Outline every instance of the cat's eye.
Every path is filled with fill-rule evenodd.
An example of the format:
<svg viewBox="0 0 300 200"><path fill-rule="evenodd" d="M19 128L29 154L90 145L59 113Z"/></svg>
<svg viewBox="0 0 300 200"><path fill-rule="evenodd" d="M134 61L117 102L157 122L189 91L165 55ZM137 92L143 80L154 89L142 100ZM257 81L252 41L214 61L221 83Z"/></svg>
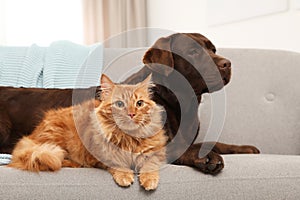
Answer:
<svg viewBox="0 0 300 200"><path fill-rule="evenodd" d="M117 107L122 108L123 108L125 104L123 103L125 102L120 101L116 101L115 104Z"/></svg>
<svg viewBox="0 0 300 200"><path fill-rule="evenodd" d="M138 107L142 107L144 105L144 101L142 100L138 100L136 103L137 108Z"/></svg>

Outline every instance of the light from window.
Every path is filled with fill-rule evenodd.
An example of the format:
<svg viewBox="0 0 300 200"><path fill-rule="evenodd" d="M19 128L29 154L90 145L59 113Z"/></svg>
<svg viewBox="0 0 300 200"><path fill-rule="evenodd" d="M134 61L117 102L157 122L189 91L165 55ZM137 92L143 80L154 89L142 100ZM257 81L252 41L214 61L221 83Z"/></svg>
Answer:
<svg viewBox="0 0 300 200"><path fill-rule="evenodd" d="M76 43L81 44L83 43L83 32L82 9L81 0L0 0L0 27L1 25L0 34L0 45L21 46L27 46L35 43L41 46L47 46L52 42L58 40L69 40Z"/></svg>

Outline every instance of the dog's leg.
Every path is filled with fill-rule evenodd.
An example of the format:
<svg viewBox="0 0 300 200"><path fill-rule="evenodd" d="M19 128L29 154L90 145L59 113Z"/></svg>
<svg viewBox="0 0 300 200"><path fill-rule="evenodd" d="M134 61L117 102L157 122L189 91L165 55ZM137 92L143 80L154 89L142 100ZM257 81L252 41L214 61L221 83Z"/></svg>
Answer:
<svg viewBox="0 0 300 200"><path fill-rule="evenodd" d="M173 164L186 165L198 168L201 172L212 174L216 174L222 170L224 166L224 162L220 154L227 154L252 153L256 154L260 152L256 147L248 145L244 145L240 146L236 145L232 145L216 142L217 143L211 142L205 143L199 143L191 145L184 153L184 154L179 157ZM203 154L204 156L202 157L198 154L202 146Z"/></svg>
<svg viewBox="0 0 300 200"><path fill-rule="evenodd" d="M256 148L256 147L249 145L236 145L226 144L217 142L214 144L213 151L222 154L256 154L260 153L259 149Z"/></svg>
<svg viewBox="0 0 300 200"><path fill-rule="evenodd" d="M201 172L211 174L216 174L220 172L224 167L224 163L223 159L219 154L214 152L215 151L209 151L206 155L201 158L199 158L199 151L202 145L203 144L197 143L199 144L194 144L189 147L178 159L173 162L173 164L180 165L185 165L189 166L194 167L200 170Z"/></svg>

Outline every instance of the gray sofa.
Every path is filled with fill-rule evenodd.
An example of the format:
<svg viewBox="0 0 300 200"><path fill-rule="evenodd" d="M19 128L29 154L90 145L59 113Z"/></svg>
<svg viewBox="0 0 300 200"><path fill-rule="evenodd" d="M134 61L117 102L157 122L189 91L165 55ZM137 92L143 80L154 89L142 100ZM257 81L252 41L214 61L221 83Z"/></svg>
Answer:
<svg viewBox="0 0 300 200"><path fill-rule="evenodd" d="M194 169L183 166L166 165L161 170L161 177L158 189L152 192L146 192L138 185L138 180L129 188L120 188L114 182L110 174L103 170L97 169L74 169L66 168L54 173L47 172L35 173L21 171L1 166L0 171L0 199L148 199L294 199L300 199L300 87L298 83L300 75L300 54L286 51L246 49L220 49L218 53L232 60L233 69L231 82L225 87L226 97L226 114L224 126L219 141L227 143L256 145L261 151L260 155L224 155L225 167L222 172L215 176L206 175ZM137 66L141 65L140 60L136 61L132 57L141 56L144 51L105 49L104 60L106 65L121 65L126 72L133 65L125 60L134 60ZM203 140L211 118L211 104L210 95L204 95L204 99L200 109L201 129L198 141ZM105 68L103 72L109 75L116 73L110 68ZM120 59L113 59L118 55ZM129 72L131 73L139 67Z"/></svg>

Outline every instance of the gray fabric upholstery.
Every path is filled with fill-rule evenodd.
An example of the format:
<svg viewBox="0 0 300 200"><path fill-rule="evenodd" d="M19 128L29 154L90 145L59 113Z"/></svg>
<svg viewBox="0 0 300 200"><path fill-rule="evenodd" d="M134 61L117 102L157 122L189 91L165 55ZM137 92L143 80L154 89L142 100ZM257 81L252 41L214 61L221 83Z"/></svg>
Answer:
<svg viewBox="0 0 300 200"><path fill-rule="evenodd" d="M246 49L220 49L220 53L232 61L233 69L233 76L231 82L226 88L226 118L220 141L229 143L242 144L252 144L258 146L263 154L257 155L224 155L225 167L223 171L216 176L207 175L188 167L167 165L162 168L160 184L157 190L153 192L146 192L138 185L138 180L129 188L121 188L116 185L108 172L97 169L74 169L66 168L54 173L49 172L31 173L8 168L4 166L0 166L0 199L7 199L240 199L300 199L300 100L298 79L300 72L300 54L296 53L281 51ZM121 74L134 66L133 72L141 66L141 58L145 50L125 49L105 49L105 55L106 65L115 66L104 69L108 75ZM210 95L206 95L200 109L201 127L199 141L203 139L209 124L211 107ZM124 79L128 74L121 76L114 76L114 80ZM116 60L115 55L119 55ZM128 53L134 51L134 54Z"/></svg>
<svg viewBox="0 0 300 200"><path fill-rule="evenodd" d="M188 167L168 165L163 167L161 171L161 178L158 189L153 192L146 192L139 186L137 178L130 188L121 188L116 185L108 172L98 169L75 169L65 168L56 173L47 172L35 173L25 172L5 167L0 167L0 175L1 185L0 189L1 199L104 199L205 199L268 199L272 200L277 199L300 199L300 156L266 155L225 155L224 159L227 167L217 176L206 175L193 169Z"/></svg>
<svg viewBox="0 0 300 200"><path fill-rule="evenodd" d="M245 49L222 49L218 52L232 61L232 79L228 86L225 87L227 104L225 122L222 134L220 138L221 142L241 144L248 143L257 146L263 153L282 154L291 154L300 155L300 86L299 82L300 72L300 54L286 51ZM200 108L201 127L200 134L200 139L206 132L210 118L210 111L211 107L209 95L205 95L204 100Z"/></svg>

